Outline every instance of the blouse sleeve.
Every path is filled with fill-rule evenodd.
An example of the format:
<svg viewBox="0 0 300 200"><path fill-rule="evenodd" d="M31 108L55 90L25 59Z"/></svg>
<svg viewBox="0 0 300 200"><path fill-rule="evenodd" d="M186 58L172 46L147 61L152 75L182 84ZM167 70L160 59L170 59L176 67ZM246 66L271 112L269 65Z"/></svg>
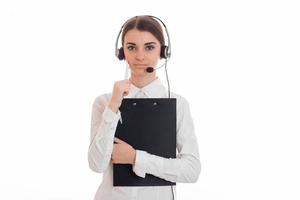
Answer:
<svg viewBox="0 0 300 200"><path fill-rule="evenodd" d="M96 172L101 173L106 170L109 165L113 148L113 141L115 132L118 122L120 118L120 112L116 113L111 110L107 107L107 100L104 95L96 98L93 104L92 110L91 127L91 135L89 148L88 153L88 159L89 165L92 170Z"/></svg>

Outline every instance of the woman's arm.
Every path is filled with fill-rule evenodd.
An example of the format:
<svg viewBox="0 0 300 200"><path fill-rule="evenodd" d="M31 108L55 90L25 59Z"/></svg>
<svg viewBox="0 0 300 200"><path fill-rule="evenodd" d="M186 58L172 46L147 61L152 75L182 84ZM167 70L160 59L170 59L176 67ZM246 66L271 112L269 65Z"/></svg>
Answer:
<svg viewBox="0 0 300 200"><path fill-rule="evenodd" d="M120 112L115 113L107 106L108 98L103 95L96 98L93 104L92 112L91 127L91 136L89 149L88 154L88 159L89 165L92 170L96 172L101 173L106 170L108 166L110 161L113 148L113 144L114 136L117 125L120 118Z"/></svg>
<svg viewBox="0 0 300 200"><path fill-rule="evenodd" d="M100 96L96 98L94 102L92 111L91 130L91 142L89 147L88 158L90 168L94 171L100 173L104 171L108 166L110 161L113 148L113 144L114 136L118 122L120 118L120 113L119 108L122 102L123 96L128 95L131 84L129 80L123 80L115 82L111 96L105 95Z"/></svg>
<svg viewBox="0 0 300 200"><path fill-rule="evenodd" d="M196 182L199 176L201 167L200 163L197 139L195 135L194 127L188 103L185 99L181 99L183 100L178 101L177 112L177 149L178 151L177 158L173 159L169 159L154 155L148 153L144 151L136 150L136 154L135 165L133 166L133 170L137 175L141 177L145 177L146 173L159 177L172 182Z"/></svg>

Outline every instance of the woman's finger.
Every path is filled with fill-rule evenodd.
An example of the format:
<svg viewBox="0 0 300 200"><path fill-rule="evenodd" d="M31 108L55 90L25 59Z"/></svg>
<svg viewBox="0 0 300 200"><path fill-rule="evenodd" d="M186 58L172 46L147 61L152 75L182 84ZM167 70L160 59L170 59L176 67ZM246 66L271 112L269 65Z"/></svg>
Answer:
<svg viewBox="0 0 300 200"><path fill-rule="evenodd" d="M122 140L116 137L114 137L114 142L119 143L127 143Z"/></svg>

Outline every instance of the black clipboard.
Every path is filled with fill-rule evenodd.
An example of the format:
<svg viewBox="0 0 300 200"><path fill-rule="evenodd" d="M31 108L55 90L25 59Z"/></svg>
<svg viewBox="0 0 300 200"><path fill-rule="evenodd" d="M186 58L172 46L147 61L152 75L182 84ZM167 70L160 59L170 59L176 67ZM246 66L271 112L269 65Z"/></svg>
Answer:
<svg viewBox="0 0 300 200"><path fill-rule="evenodd" d="M121 119L118 123L115 135L115 137L119 138L129 144L135 149L147 151L148 153L167 158L176 158L176 98L129 98L127 99L123 99L122 104L119 109L121 113ZM113 164L113 186L156 186L177 185L174 183L147 173L145 178L139 177L133 172L132 165L128 164Z"/></svg>

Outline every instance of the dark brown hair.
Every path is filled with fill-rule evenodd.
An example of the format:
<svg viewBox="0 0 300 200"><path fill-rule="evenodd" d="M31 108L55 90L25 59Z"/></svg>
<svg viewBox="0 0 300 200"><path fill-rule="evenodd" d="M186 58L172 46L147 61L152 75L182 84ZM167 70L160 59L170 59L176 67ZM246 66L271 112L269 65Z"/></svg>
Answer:
<svg viewBox="0 0 300 200"><path fill-rule="evenodd" d="M145 31L149 32L160 42L161 46L165 46L165 42L162 28L159 22L152 17L150 16L145 15L143 16L136 16L129 19L124 25L121 40L122 38L122 47L124 43L124 38L126 34L129 30L136 29L141 31Z"/></svg>

